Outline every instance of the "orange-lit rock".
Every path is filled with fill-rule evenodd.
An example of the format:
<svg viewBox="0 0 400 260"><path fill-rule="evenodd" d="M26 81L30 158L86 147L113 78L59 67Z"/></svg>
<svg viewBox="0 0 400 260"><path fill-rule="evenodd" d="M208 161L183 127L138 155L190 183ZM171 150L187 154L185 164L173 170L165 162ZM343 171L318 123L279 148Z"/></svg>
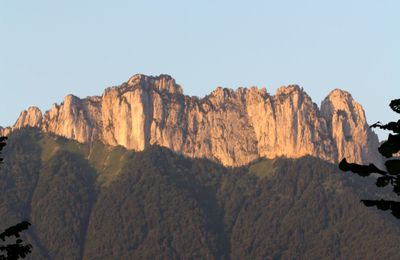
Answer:
<svg viewBox="0 0 400 260"><path fill-rule="evenodd" d="M98 140L110 145L121 145L129 149L140 151L153 144L163 146L190 157L205 157L218 161L227 166L241 166L261 157L269 157L284 156L293 158L310 155L334 162L346 157L349 161L361 163L379 160L377 156L378 138L368 127L362 106L354 101L350 94L341 90L333 90L322 103L320 110L303 89L296 85L279 88L275 95L269 95L265 89L251 88L240 88L236 90L222 88L218 88L204 98L185 96L181 88L168 74L154 77L137 74L120 86L106 89L102 95L83 99L70 95L66 96L63 103L54 106L43 115L36 107L23 112L12 129L16 129L28 126L37 127L44 131L49 132L85 143ZM9 134L11 128L2 128L0 133Z"/></svg>

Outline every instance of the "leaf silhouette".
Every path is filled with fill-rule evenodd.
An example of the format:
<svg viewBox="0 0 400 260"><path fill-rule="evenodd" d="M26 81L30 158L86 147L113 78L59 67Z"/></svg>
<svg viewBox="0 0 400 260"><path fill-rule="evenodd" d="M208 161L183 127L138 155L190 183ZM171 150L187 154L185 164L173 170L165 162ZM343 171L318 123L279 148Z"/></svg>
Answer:
<svg viewBox="0 0 400 260"><path fill-rule="evenodd" d="M400 160L396 159L392 159L394 160L389 160L385 162L385 165L389 174L393 175L397 175L400 174Z"/></svg>
<svg viewBox="0 0 400 260"><path fill-rule="evenodd" d="M400 202L396 201L377 200L361 200L364 204L365 206L370 207L375 206L379 209L384 211L389 210L391 210L391 212L396 218L400 218Z"/></svg>
<svg viewBox="0 0 400 260"><path fill-rule="evenodd" d="M394 101L393 99L389 105L393 111L398 112L396 113L400 113L400 99L395 99Z"/></svg>
<svg viewBox="0 0 400 260"><path fill-rule="evenodd" d="M372 173L377 173L383 175L377 178L376 183L376 187L384 187L390 184L393 186L393 192L400 197L400 160L396 159L386 160L385 165L387 172L379 169L374 164L364 165L360 165L353 163L348 163L345 158L339 163L339 168L343 171L350 171L364 177L368 176ZM391 158L396 153L400 151L400 119L396 122L390 122L387 124L382 124L380 121L370 126L373 128L378 128L394 132L396 134L389 134L387 140L381 144L378 150L380 154L387 158ZM365 206L369 207L374 206L381 210L391 210L392 215L400 219L400 202L383 200L362 200ZM391 100L390 107L394 112L400 113L400 99Z"/></svg>
<svg viewBox="0 0 400 260"><path fill-rule="evenodd" d="M378 168L373 164L365 165L361 165L353 163L348 163L345 157L339 164L339 168L343 171L350 171L364 177L368 176L373 173L378 173L384 175L388 174L385 171L381 170Z"/></svg>
<svg viewBox="0 0 400 260"><path fill-rule="evenodd" d="M379 128L385 130L389 130L395 133L400 133L400 120L396 121L398 122L391 122L387 124L382 124L382 123L378 121L378 122L370 126L372 128Z"/></svg>
<svg viewBox="0 0 400 260"><path fill-rule="evenodd" d="M392 157L393 154L398 152L399 150L400 152L400 134L395 135L389 134L388 140L383 143L378 149L378 150L384 157L388 158Z"/></svg>

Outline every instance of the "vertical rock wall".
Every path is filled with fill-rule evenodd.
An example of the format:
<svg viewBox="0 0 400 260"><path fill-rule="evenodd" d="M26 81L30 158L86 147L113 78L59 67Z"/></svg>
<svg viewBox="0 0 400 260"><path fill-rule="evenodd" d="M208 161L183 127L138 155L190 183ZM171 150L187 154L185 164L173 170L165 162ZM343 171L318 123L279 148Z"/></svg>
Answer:
<svg viewBox="0 0 400 260"><path fill-rule="evenodd" d="M240 88L236 90L218 88L209 95L203 98L185 96L180 86L168 74L154 77L137 74L120 86L106 89L102 95L81 99L69 94L60 105L56 104L43 115L38 108L32 107L22 113L13 127L0 129L0 134L7 134L14 129L30 126L84 143L98 140L110 145L121 145L129 149L140 151L151 145L155 144L166 147L190 157L204 157L216 160L227 166L238 166L246 164L258 158L284 156L293 158L310 155L334 162L346 157L350 161L359 163L379 160L377 154L378 138L368 127L363 109L347 92L336 89L322 102L320 110L303 89L296 85L279 88L275 95L269 95L265 89L251 88Z"/></svg>

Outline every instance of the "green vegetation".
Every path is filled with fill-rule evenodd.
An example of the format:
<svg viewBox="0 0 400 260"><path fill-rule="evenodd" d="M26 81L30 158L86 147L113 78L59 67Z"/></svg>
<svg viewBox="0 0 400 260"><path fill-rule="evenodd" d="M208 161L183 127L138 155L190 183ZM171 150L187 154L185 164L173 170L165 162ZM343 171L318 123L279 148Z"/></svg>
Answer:
<svg viewBox="0 0 400 260"><path fill-rule="evenodd" d="M22 232L28 229L30 225L31 225L29 221L25 220L15 225L8 227L2 232L0 234L0 238L1 242L0 247L0 260L16 260L20 258L25 258L29 254L30 254L32 249L32 245L23 241L25 240L21 239L21 232ZM0 139L0 156L1 156L2 151L6 144L7 137L1 136ZM4 158L0 157L0 165L3 161ZM15 190L10 192L15 193ZM9 201L5 200L6 204ZM14 238L14 240L10 239Z"/></svg>
<svg viewBox="0 0 400 260"><path fill-rule="evenodd" d="M109 147L99 143L86 145L46 135L34 130L24 130L13 133L5 152L5 162L0 171L0 191L11 203L0 203L0 215L7 221L23 216L32 220L32 227L26 238L35 247L31 259L205 259L375 259L400 259L397 242L400 237L400 228L393 217L378 211L370 211L358 202L365 193L377 193L376 186L360 183L361 177L338 174L337 166L315 158L261 160L247 167L227 168L206 159L188 159L162 147L152 147L142 152L132 152L119 147ZM5 192L11 189L16 193Z"/></svg>
<svg viewBox="0 0 400 260"><path fill-rule="evenodd" d="M253 174L261 178L269 178L274 176L276 172L276 168L273 160L264 160L257 162L249 166L249 173L252 174Z"/></svg>

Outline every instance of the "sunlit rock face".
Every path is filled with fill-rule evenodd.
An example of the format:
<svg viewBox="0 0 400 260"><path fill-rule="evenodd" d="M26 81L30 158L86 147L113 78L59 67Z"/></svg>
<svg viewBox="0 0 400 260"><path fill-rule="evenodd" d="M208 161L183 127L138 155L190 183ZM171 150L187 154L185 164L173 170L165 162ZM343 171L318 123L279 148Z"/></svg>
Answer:
<svg viewBox="0 0 400 260"><path fill-rule="evenodd" d="M12 132L12 128L10 127L4 127L6 128L0 127L0 136L7 136Z"/></svg>
<svg viewBox="0 0 400 260"><path fill-rule="evenodd" d="M322 115L327 119L329 134L333 140L338 159L347 158L351 158L352 161L359 162L363 162L376 161L378 157L377 154L377 147L380 145L376 134L371 131L367 123L364 111L361 105L356 102L348 92L339 89L335 89L322 101L321 106Z"/></svg>
<svg viewBox="0 0 400 260"><path fill-rule="evenodd" d="M295 158L307 155L315 156L335 163L345 157L350 161L361 163L378 160L376 153L378 142L377 136L368 127L363 109L346 91L333 90L322 103L320 110L303 89L296 85L279 88L274 95L268 94L266 90L253 87L234 90L219 87L207 96L203 98L184 96L182 89L168 74L155 77L137 74L120 86L106 89L102 95L81 99L69 94L60 105L54 104L52 108L43 115L38 108L31 108L23 112L13 127L0 129L0 133L7 134L14 129L30 126L84 143L98 141L111 145L121 145L129 149L140 151L153 144L163 146L190 157L213 159L227 166L241 166L261 157L271 158L281 156Z"/></svg>
<svg viewBox="0 0 400 260"><path fill-rule="evenodd" d="M40 127L43 118L42 117L42 113L39 108L35 107L29 107L28 110L21 112L19 117L14 126L16 128L21 128L26 126L35 127Z"/></svg>

